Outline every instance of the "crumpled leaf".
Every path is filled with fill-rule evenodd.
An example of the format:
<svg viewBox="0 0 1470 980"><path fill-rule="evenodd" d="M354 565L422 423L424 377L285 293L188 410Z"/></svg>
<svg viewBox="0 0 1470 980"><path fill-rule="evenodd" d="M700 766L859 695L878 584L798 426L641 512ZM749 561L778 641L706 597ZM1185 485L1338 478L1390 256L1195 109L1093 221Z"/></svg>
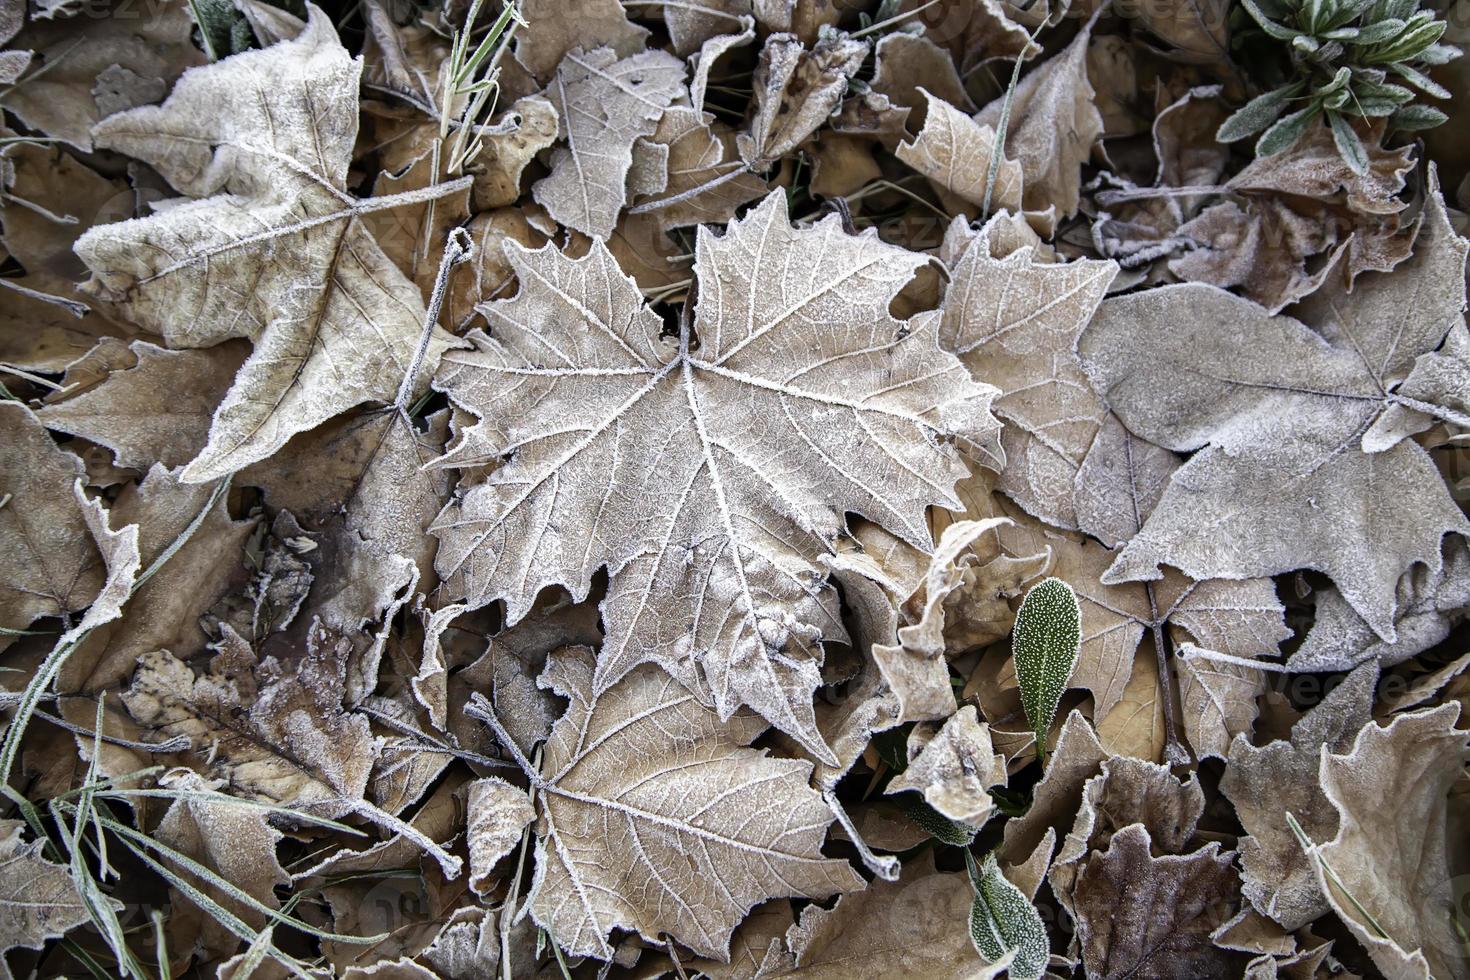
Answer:
<svg viewBox="0 0 1470 980"><path fill-rule="evenodd" d="M5 872L0 878L0 955L16 947L40 949L48 939L55 938L91 919L77 891L67 867L47 860L42 854L44 843L39 840L26 842L21 838L26 825L23 820L0 820L0 865Z"/></svg>
<svg viewBox="0 0 1470 980"><path fill-rule="evenodd" d="M714 125L712 116L687 108L674 106L665 110L654 132L641 143L667 147L667 158L662 168L665 179L661 186L645 195L629 209L629 216L651 215L660 231L703 223L724 224L734 218L738 207L765 195L767 188L766 181L748 170L739 159L730 159L728 128Z"/></svg>
<svg viewBox="0 0 1470 980"><path fill-rule="evenodd" d="M506 132L493 132L483 135L480 151L472 158L467 168L475 177L472 193L474 208L477 213L514 204L520 195L521 174L539 152L553 145L557 137L560 119L556 107L543 96L526 96L510 106L506 114L518 121L513 129ZM503 117L493 128L500 130L508 120Z"/></svg>
<svg viewBox="0 0 1470 980"><path fill-rule="evenodd" d="M1447 852L1447 798L1470 757L1465 731L1454 728L1460 706L1448 704L1398 716L1387 726L1371 724L1361 729L1348 752L1323 752L1320 765L1322 790L1339 817L1337 834L1311 849L1316 880L1335 910L1386 977L1456 977L1464 974L1463 942L1454 905L1459 896Z"/></svg>
<svg viewBox="0 0 1470 980"><path fill-rule="evenodd" d="M870 48L866 41L849 37L840 31L827 34L808 49L797 36L787 33L773 34L766 39L753 79L755 113L748 130L736 139L740 155L752 171L763 172L814 134L836 110L850 81L859 70Z"/></svg>
<svg viewBox="0 0 1470 980"><path fill-rule="evenodd" d="M1395 628L1397 638L1393 643L1382 640L1334 587L1317 592L1313 625L1304 641L1286 662L1292 669L1302 671L1346 670L1372 658L1384 667L1400 664L1444 640L1454 625L1463 619L1470 604L1470 552L1463 538L1449 537L1444 541L1442 561L1437 572L1418 562L1402 575L1396 589Z"/></svg>
<svg viewBox="0 0 1470 980"><path fill-rule="evenodd" d="M1278 741L1256 748L1241 734L1232 741L1220 789L1231 802L1246 833L1239 841L1244 895L1257 910L1289 929L1297 929L1326 912L1328 905L1315 880L1312 863L1291 831L1284 815L1289 811L1312 839L1329 840L1338 828L1338 817L1317 779L1318 761L1325 751L1347 750L1359 730L1371 720L1371 703L1379 672L1372 662L1355 670L1292 728L1290 741Z"/></svg>
<svg viewBox="0 0 1470 980"><path fill-rule="evenodd" d="M12 630L24 630L38 618L74 612L86 607L101 589L105 572L97 547L72 496L72 486L84 473L80 459L55 445L33 412L16 400L0 401L0 474L0 549L7 557L0 583L0 625Z"/></svg>
<svg viewBox="0 0 1470 980"><path fill-rule="evenodd" d="M747 704L825 761L834 761L816 733L811 708L822 636L840 636L820 554L830 550L844 511L872 513L916 546L929 540L921 501L952 502L951 487L966 469L958 451L938 439L958 439L983 451L995 428L987 408L994 389L969 381L960 362L939 350L934 317L896 322L885 307L923 259L865 236L845 236L834 215L805 230L790 228L783 195L777 192L718 239L701 230L696 264L701 296L691 332L679 346L659 340L661 325L600 244L576 261L553 250L508 252L523 286L517 298L484 307L497 336L474 336L478 350L448 359L437 383L483 420L445 458L450 465L469 465L511 454L510 461L447 508L433 528L442 540L438 566L477 607L504 596L510 622L522 617L540 588L558 582L582 598L598 565L607 564L612 574L602 612L609 636L598 663L599 691L639 662L655 660L695 689L725 717ZM780 423L764 431L745 425L752 411ZM657 517L645 505L650 493L668 501ZM796 268L788 262L798 251L821 259ZM599 541L602 525L621 529L613 540ZM584 494L564 496L562 486L585 486ZM786 338L800 326L799 345Z"/></svg>
<svg viewBox="0 0 1470 980"><path fill-rule="evenodd" d="M190 753L194 766L208 778L223 780L232 793L285 804L316 804L329 815L339 814L363 797L375 753L366 717L344 713L341 702L347 645L322 638L293 668L270 659L259 663L243 640L227 635L225 648L211 660L209 672L199 676L166 650L144 655L122 699L135 721L164 738L187 735L193 744Z"/></svg>
<svg viewBox="0 0 1470 980"><path fill-rule="evenodd" d="M599 239L610 237L627 197L626 179L633 162L633 147L637 138L653 134L663 110L684 92L684 64L663 51L647 51L619 60L613 50L602 46L589 51L572 51L562 62L545 95L557 113L558 135L568 142L552 152L551 174L533 185L533 197L557 222Z"/></svg>
<svg viewBox="0 0 1470 980"><path fill-rule="evenodd" d="M921 726L914 729L909 738L910 757L908 768L891 782L885 792L919 791L930 806L948 819L963 823L976 830L981 829L992 814L993 804L989 791L993 786L1004 786L1007 778L1004 757L994 753L991 744L989 726L979 721L974 705L966 705L945 721L941 728L922 741Z"/></svg>
<svg viewBox="0 0 1470 980"><path fill-rule="evenodd" d="M1116 264L1104 261L1044 262L1034 247L1008 247L1002 242L1003 222L999 216L987 223L951 265L951 281L944 298L941 343L957 353L974 375L1002 389L995 411L1007 424L1003 439L1007 462L997 486L1028 510L1055 525L1070 528L1078 526L1072 484L1101 424L1104 408L1082 372L1073 348L1117 272Z"/></svg>
<svg viewBox="0 0 1470 980"><path fill-rule="evenodd" d="M164 105L117 114L97 126L97 145L127 153L154 166L178 190L203 200L180 203L145 218L93 228L76 245L94 276L86 288L115 315L162 335L171 347L210 347L236 336L251 339L254 349L216 415L207 447L183 472L186 482L206 482L274 453L292 436L366 400L392 401L412 358L426 313L417 290L388 260L363 221L373 211L459 190L454 183L393 198L359 202L345 192L346 178L358 121L357 88L362 65L349 57L326 16L314 7L307 28L298 38L193 70L180 80ZM437 332L425 363L429 371L451 338Z"/></svg>
<svg viewBox="0 0 1470 980"><path fill-rule="evenodd" d="M635 930L652 942L665 932L700 955L727 960L730 934L753 905L772 897L824 897L862 887L862 880L844 862L822 857L819 850L832 814L807 782L811 763L774 758L746 747L765 727L752 713L740 712L724 723L666 673L648 665L594 699L594 662L585 651L551 658L541 682L571 701L544 748L537 788L537 874L528 899L532 915L570 954L611 958L608 934L615 928Z"/></svg>
<svg viewBox="0 0 1470 980"><path fill-rule="evenodd" d="M474 780L468 787L466 836L468 840L470 873L469 886L478 894L485 895L488 878L497 862L511 852L520 842L523 829L536 819L536 813L524 791L495 776Z"/></svg>
<svg viewBox="0 0 1470 980"><path fill-rule="evenodd" d="M1391 388L1420 355L1436 348L1463 308L1466 243L1451 231L1440 205L1435 206L1414 258L1393 274L1361 282L1350 302L1334 287L1325 287L1302 308L1316 330L1209 287L1184 284L1107 300L1078 344L1087 372L1124 424L1147 439L1177 451L1200 450L1175 473L1154 512L1103 577L1105 583L1158 578L1165 561L1196 578L1242 578L1306 567L1324 571L1381 638L1394 640L1395 584L1415 560L1437 572L1443 534L1470 530L1424 450L1404 439ZM1415 398L1415 408L1458 419L1451 391L1448 408ZM1213 529L1203 549L1201 526Z"/></svg>
<svg viewBox="0 0 1470 980"><path fill-rule="evenodd" d="M1055 833L1067 829L1081 804L1085 783L1096 774L1103 761L1108 758L1092 726L1080 712L1073 710L1065 720L1041 780L1033 790L1033 803L1025 814L1006 821L1000 857L1009 864L1024 862L1043 841L1048 831Z"/></svg>
<svg viewBox="0 0 1470 980"><path fill-rule="evenodd" d="M1024 76L1014 91L1004 151L1020 163L1023 174L1023 200L1027 211L1043 211L1054 205L1062 216L1075 215L1080 202L1081 166L1089 159L1094 141L1102 134L1102 119L1094 104L1094 90L1087 77L1086 51L1091 35L1091 21L1065 49ZM1004 99L997 99L981 109L974 122L997 129Z"/></svg>

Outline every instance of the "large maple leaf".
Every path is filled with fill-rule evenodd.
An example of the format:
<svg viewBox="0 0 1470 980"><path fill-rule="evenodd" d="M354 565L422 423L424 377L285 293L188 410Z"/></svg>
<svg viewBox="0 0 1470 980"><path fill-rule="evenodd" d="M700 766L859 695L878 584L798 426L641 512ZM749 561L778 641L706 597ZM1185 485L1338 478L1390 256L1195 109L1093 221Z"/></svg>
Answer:
<svg viewBox="0 0 1470 980"><path fill-rule="evenodd" d="M273 454L289 439L364 401L391 401L411 363L426 313L419 291L390 261L366 222L377 212L464 190L463 181L367 201L354 199L345 187L358 127L358 88L363 63L348 56L327 16L313 6L308 24L298 37L185 73L166 102L113 115L93 129L95 143L147 161L178 190L200 200L176 203L151 216L93 228L75 247L95 276L86 288L119 317L163 336L172 348L201 348L243 336L255 347L215 415L207 446L182 474L186 482L206 482ZM452 339L437 331L426 363L430 366Z"/></svg>
<svg viewBox="0 0 1470 980"><path fill-rule="evenodd" d="M695 256L700 299L692 322L674 339L600 242L577 261L550 247L534 252L506 246L522 289L516 297L483 307L493 333L472 335L477 350L448 355L435 382L481 420L444 459L457 466L505 462L441 514L439 567L475 605L506 599L511 622L525 616L540 589L559 584L584 598L599 566L612 573L602 610L608 634L596 675L600 692L641 662L657 661L726 717L747 704L825 761L832 759L815 726L811 695L820 682L821 638L841 635L837 605L822 562L850 511L880 522L917 547L930 548L925 506L957 506L952 487L968 472L957 442L997 460L999 424L988 411L997 389L973 380L959 360L939 348L937 313L899 322L887 306L926 258L881 242L874 234L845 235L835 215L804 229L790 226L783 195L776 193L719 237L701 228Z"/></svg>

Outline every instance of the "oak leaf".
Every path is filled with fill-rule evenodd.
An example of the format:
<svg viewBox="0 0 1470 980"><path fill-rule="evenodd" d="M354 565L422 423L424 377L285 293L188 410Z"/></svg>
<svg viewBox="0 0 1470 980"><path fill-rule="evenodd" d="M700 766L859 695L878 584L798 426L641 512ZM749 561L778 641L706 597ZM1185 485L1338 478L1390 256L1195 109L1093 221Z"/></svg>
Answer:
<svg viewBox="0 0 1470 980"><path fill-rule="evenodd" d="M509 622L523 617L541 588L560 583L581 599L599 565L612 572L602 614L608 630L595 685L602 691L639 662L658 661L727 716L747 704L828 763L835 761L815 731L811 704L823 636L840 637L835 599L819 557L831 550L846 511L872 516L918 548L929 547L925 503L956 503L951 487L967 470L956 441L984 456L995 437L991 387L971 381L960 362L938 348L935 316L895 321L886 306L924 259L866 235L845 236L835 215L808 228L792 229L779 191L718 238L702 229L697 242L698 310L677 344L660 339L662 325L599 242L579 261L548 249L508 252L523 288L516 298L485 306L495 336L471 334L476 350L447 359L436 383L482 419L444 459L450 465L476 465L508 456L508 462L445 509L433 528L441 540L438 568L475 607L506 598Z"/></svg>

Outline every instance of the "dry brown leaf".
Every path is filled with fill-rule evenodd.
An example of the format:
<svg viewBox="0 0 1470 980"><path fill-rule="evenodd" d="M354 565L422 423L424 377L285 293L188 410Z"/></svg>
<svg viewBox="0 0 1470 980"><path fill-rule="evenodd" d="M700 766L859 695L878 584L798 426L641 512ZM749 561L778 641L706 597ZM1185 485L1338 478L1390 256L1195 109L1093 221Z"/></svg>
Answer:
<svg viewBox="0 0 1470 980"><path fill-rule="evenodd" d="M1124 424L1145 438L1176 451L1201 450L1174 474L1156 509L1103 577L1104 582L1158 579L1166 562L1197 578L1241 578L1307 567L1324 571L1381 638L1394 640L1395 586L1415 560L1437 571L1443 534L1470 530L1426 453L1404 436L1393 412L1392 385L1407 374L1416 357L1437 348L1463 308L1466 243L1451 231L1441 206L1436 205L1415 257L1394 274L1361 281L1350 303L1335 287L1325 287L1301 311L1314 329L1208 286L1170 286L1106 301L1078 344L1087 372ZM1414 408L1457 420L1459 393L1452 391L1414 399Z"/></svg>
<svg viewBox="0 0 1470 980"><path fill-rule="evenodd" d="M142 655L166 648L185 660L203 651L208 638L198 625L201 618L219 598L244 583L245 541L256 525L254 520L236 522L230 518L223 494L205 512L213 487L179 483L177 474L155 465L140 484L126 486L108 512L113 523L138 525L138 549L143 568L149 567L184 535L195 521L204 518L160 570L132 593L119 621L93 631L67 659L56 679L57 690L64 693L88 693L111 687L128 678Z"/></svg>
<svg viewBox="0 0 1470 980"><path fill-rule="evenodd" d="M920 88L927 102L924 126L917 136L897 147L896 156L944 190L971 205L983 205L996 141L995 129L991 126L978 124L950 103ZM1019 164L1003 154L992 191L991 205L993 209L1020 210L1022 198L1022 172Z"/></svg>
<svg viewBox="0 0 1470 980"><path fill-rule="evenodd" d="M785 33L773 34L765 40L753 80L755 111L748 130L737 138L740 155L753 171L764 172L814 134L838 108L850 80L856 75L869 51L868 43L837 31L824 36L808 49L797 36Z"/></svg>
<svg viewBox="0 0 1470 980"><path fill-rule="evenodd" d="M41 840L25 842L22 838L26 823L19 819L0 821L0 866L5 869L0 878L0 955L14 948L41 949L48 939L58 937L75 927L90 921L90 915L77 891L67 867L47 860L41 853L45 845ZM114 903L120 911L121 903Z"/></svg>
<svg viewBox="0 0 1470 980"><path fill-rule="evenodd" d="M250 350L242 341L231 341L203 350L170 351L140 340L126 346L120 341L105 341L99 347L116 345L123 357L98 382L73 396L63 393L43 406L36 415L47 427L81 437L112 449L120 466L145 471L155 463L174 468L186 464L204 449L214 413Z"/></svg>
<svg viewBox="0 0 1470 980"><path fill-rule="evenodd" d="M1081 167L1090 157L1093 144L1102 133L1102 119L1093 102L1094 90L1087 77L1086 53L1091 31L1091 21L1066 49L1026 74L1015 89L1004 151L1017 159L1023 172L1024 202L1027 211L1044 211L1053 204L1064 217L1077 213L1080 198ZM983 108L974 120L982 126L998 127L1003 100L998 99Z"/></svg>
<svg viewBox="0 0 1470 980"><path fill-rule="evenodd" d="M227 636L224 649L211 660L209 672L199 676L166 650L144 655L122 699L135 721L165 737L186 736L191 740L190 761L208 778L222 780L235 794L286 804L316 805L330 815L342 813L363 797L375 752L366 717L344 713L341 706L347 646L324 639L313 645L293 668L272 660L257 662L249 647L236 636Z"/></svg>
<svg viewBox="0 0 1470 980"><path fill-rule="evenodd" d="M1220 790L1231 802L1247 835L1239 841L1245 898L1259 911L1293 931L1322 915L1329 907L1316 882L1313 865L1287 824L1285 814L1289 811L1313 840L1326 841L1338 830L1338 817L1317 779L1319 757L1325 752L1348 749L1359 730L1371 720L1371 704L1378 673L1374 663L1358 668L1292 728L1290 741L1277 741L1257 748L1239 734L1231 744Z"/></svg>
<svg viewBox="0 0 1470 980"><path fill-rule="evenodd" d="M516 32L514 50L515 60L540 81L550 81L567 55L579 48L588 52L600 47L610 47L615 53L613 60L630 57L644 50L649 33L645 28L631 24L621 3L616 0L523 0L517 11L525 25Z"/></svg>
<svg viewBox="0 0 1470 980"><path fill-rule="evenodd" d="M824 897L862 887L862 880L844 862L821 857L820 849L832 814L808 784L811 763L776 758L746 747L766 726L753 714L741 711L724 723L672 678L652 666L641 667L599 697L593 695L594 659L586 652L552 656L541 682L571 701L544 748L537 785L537 875L528 899L532 915L570 954L611 958L608 936L613 929L635 930L651 941L666 933L700 955L727 960L730 934L753 905L774 897Z"/></svg>
<svg viewBox="0 0 1470 980"><path fill-rule="evenodd" d="M557 113L558 135L568 142L551 153L551 174L533 185L533 198L559 223L602 240L611 235L627 198L626 180L633 161L633 147L638 138L652 134L664 110L684 93L684 66L679 60L663 51L648 51L619 60L612 49L603 47L587 51L575 50L564 59L544 95Z"/></svg>
<svg viewBox="0 0 1470 980"><path fill-rule="evenodd" d="M277 861L276 848L283 834L269 824L265 810L185 795L174 800L153 833L159 842L215 873L241 891L270 908L280 907L274 890L291 882L289 876ZM168 919L171 956L188 958L194 955L207 962L234 952L240 937L217 919L175 890L173 894L173 912ZM265 914L232 897L199 876L181 869L182 877L254 930L262 928L268 920ZM189 770L173 770L158 778L163 787L183 794L217 792L219 787Z"/></svg>
<svg viewBox="0 0 1470 980"><path fill-rule="evenodd" d="M1099 772L1102 762L1109 758L1092 726L1080 712L1073 710L1065 719L1041 780L1034 789L1032 805L1024 815L1010 820L1005 824L1001 855L1008 864L1023 863L1042 843L1047 833L1065 832L1080 806L1086 782Z"/></svg>
<svg viewBox="0 0 1470 980"><path fill-rule="evenodd" d="M510 622L522 617L543 585L563 584L580 600L599 564L613 572L603 610L608 633L597 676L600 691L640 661L655 660L695 688L727 718L741 704L750 705L824 761L833 762L814 727L810 696L819 682L819 638L841 636L819 555L830 550L845 511L873 514L916 546L929 540L921 501L944 502L966 465L954 446L928 441L942 432L984 451L995 430L987 407L993 388L969 381L958 361L939 350L933 316L898 323L886 305L924 259L865 236L845 236L835 215L805 230L789 226L783 194L776 193L718 239L701 230L696 265L701 297L692 328L700 347L660 341L661 324L599 242L584 259L572 261L553 249L510 253L523 287L517 298L485 307L497 336L475 336L478 350L447 360L438 382L456 402L484 417L445 458L452 465L475 465L511 452L511 460L439 517L440 571L477 607L504 596ZM745 425L752 411L786 423L763 431ZM669 508L654 519L644 503L649 494L665 497ZM617 539L597 540L602 526L624 528ZM547 535L544 521L562 512L559 532ZM586 487L583 495L562 498L562 485ZM789 260L799 253L818 258L797 268Z"/></svg>
<svg viewBox="0 0 1470 980"><path fill-rule="evenodd" d="M675 106L665 110L654 132L639 144L666 147L667 154L661 171L665 179L662 185L634 200L629 215L652 215L659 231L704 223L722 225L733 219L739 207L766 194L767 182L751 172L731 153L732 138L727 127L712 125L713 117L688 108Z"/></svg>
<svg viewBox="0 0 1470 980"><path fill-rule="evenodd" d="M558 135L559 119L556 107L543 96L527 96L516 101L494 125L495 131L482 136L482 147L466 167L475 177L472 194L474 209L477 213L512 205L521 195L521 175L537 153L553 145ZM513 120L514 128L506 132L498 132Z"/></svg>
<svg viewBox="0 0 1470 980"><path fill-rule="evenodd" d="M808 980L845 980L856 975L953 977L957 980L982 980L997 973L988 969L969 939L968 920L974 893L966 875L936 872L931 852L919 856L904 865L902 877L896 881L873 881L865 890L841 897L830 911L814 904L803 910L800 921L787 932L786 940L796 959L795 975Z"/></svg>
<svg viewBox="0 0 1470 980"><path fill-rule="evenodd" d="M466 830L470 872L469 887L482 897L486 895L489 877L497 863L520 843L523 831L537 816L524 791L496 777L487 777L468 783Z"/></svg>
<svg viewBox="0 0 1470 980"><path fill-rule="evenodd" d="M274 453L290 438L365 400L391 401L409 367L426 314L418 291L389 261L362 219L376 209L420 202L415 197L359 202L344 191L358 120L357 91L361 65L348 57L327 17L315 8L302 36L261 51L250 51L186 74L163 105L116 115L96 128L97 143L149 162L180 191L205 199L177 204L149 217L92 229L76 246L95 276L87 288L115 314L160 334L172 347L209 347L237 336L252 340L254 350L216 414L208 445L183 473L189 482L209 481ZM426 364L429 371L451 338L440 332L431 345ZM464 191L451 183L423 192L431 196Z"/></svg>
<svg viewBox="0 0 1470 980"><path fill-rule="evenodd" d="M1179 703L1182 723L1187 740L1199 762L1209 758L1225 759L1232 741L1237 735L1250 736L1259 711L1257 700L1267 689L1265 672L1255 667L1216 659L1217 651L1204 650L1187 642L1178 648L1174 662L1179 684Z"/></svg>
<svg viewBox="0 0 1470 980"><path fill-rule="evenodd" d="M1133 824L1114 834L1107 850L1091 857L1078 877L1075 894L1078 929L1084 964L1090 976L1164 978L1186 975L1195 978L1239 978L1245 956L1218 948L1210 938L1215 929L1235 914L1240 885L1232 867L1234 852L1220 852L1218 842L1187 855L1152 855L1150 835L1142 824Z"/></svg>
<svg viewBox="0 0 1470 980"><path fill-rule="evenodd" d="M885 792L919 791L930 806L948 819L963 823L976 830L981 829L992 814L993 804L989 791L993 787L1006 785L1005 757L993 753L988 725L979 721L974 705L966 705L953 715L936 731L921 724L911 731L908 741L909 767L890 783Z"/></svg>
<svg viewBox="0 0 1470 980"><path fill-rule="evenodd" d="M1311 128L1305 136L1282 153L1257 158L1229 180L1226 186L1239 192L1290 195L1341 203L1355 213L1373 215L1396 214L1408 205L1398 197L1415 162L1412 145L1389 151L1373 140L1366 143L1369 167L1364 175L1354 173L1338 153L1330 131L1325 122Z"/></svg>
<svg viewBox="0 0 1470 980"><path fill-rule="evenodd" d="M910 119L917 119L912 110L923 108L925 104L937 100L964 114L974 113L975 108L964 88L954 60L929 37L902 32L884 35L878 42L874 50L875 70L871 84L872 90L887 97L892 104L910 109Z"/></svg>
<svg viewBox="0 0 1470 980"><path fill-rule="evenodd" d="M12 630L23 630L40 617L65 615L85 608L96 596L106 573L96 546L72 495L73 484L85 474L80 459L56 446L34 414L19 401L0 401L0 474L0 549L7 557L0 585L0 625Z"/></svg>
<svg viewBox="0 0 1470 980"><path fill-rule="evenodd" d="M1015 20L1035 13L1038 7L1044 9L1048 4L1029 6L1002 0L902 0L897 7L909 23L921 25L924 37L946 50L962 75L969 75L986 62L1000 58L1013 59L1025 52L1029 58L1039 52L1039 46L1031 42L1027 30Z"/></svg>
<svg viewBox="0 0 1470 980"><path fill-rule="evenodd" d="M1470 756L1465 732L1455 728L1460 706L1449 704L1398 716L1387 726L1370 724L1360 730L1349 751L1322 753L1320 775L1322 789L1340 821L1334 837L1312 848L1312 864L1318 885L1384 976L1399 978L1461 977L1465 973L1464 945L1454 906L1461 892L1448 856L1447 798Z"/></svg>
<svg viewBox="0 0 1470 980"><path fill-rule="evenodd" d="M117 3L110 16L98 16L90 10L77 15L33 19L11 42L17 47L33 51L28 78L0 94L0 104L30 126L88 152L93 149L92 127L106 116L150 102L160 101L174 80L186 69L205 63L205 56L192 42L193 23L186 0L163 0L150 6L146 16L118 16L124 5Z"/></svg>

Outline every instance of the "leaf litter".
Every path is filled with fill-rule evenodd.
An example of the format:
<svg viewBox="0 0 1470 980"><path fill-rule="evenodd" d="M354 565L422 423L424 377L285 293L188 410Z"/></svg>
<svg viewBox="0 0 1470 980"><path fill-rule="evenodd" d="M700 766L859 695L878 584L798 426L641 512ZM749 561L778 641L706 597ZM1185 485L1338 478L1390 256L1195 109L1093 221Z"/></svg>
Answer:
<svg viewBox="0 0 1470 980"><path fill-rule="evenodd" d="M170 977L1469 977L1466 622L1470 603L1470 330L1465 323L1467 258L1462 27L1411 0L1111 5L974 0L444 1L158 0L0 3L0 580L0 975Z"/></svg>

